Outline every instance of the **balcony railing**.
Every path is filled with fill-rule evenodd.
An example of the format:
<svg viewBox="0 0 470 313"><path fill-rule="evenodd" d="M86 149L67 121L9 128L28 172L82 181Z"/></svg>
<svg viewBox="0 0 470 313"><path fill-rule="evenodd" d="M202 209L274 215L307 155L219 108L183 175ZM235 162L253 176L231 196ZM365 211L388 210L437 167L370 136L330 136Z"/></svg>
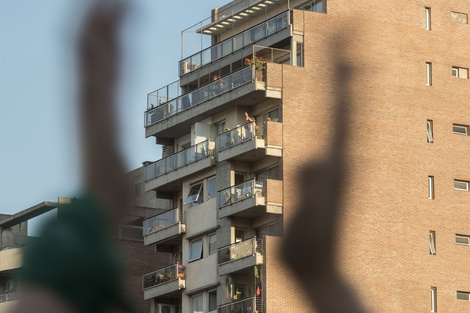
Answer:
<svg viewBox="0 0 470 313"><path fill-rule="evenodd" d="M186 94L170 99L173 97L165 95L170 100L166 103L160 105L150 110L145 113L145 126L147 127L201 103L216 97L226 92L253 81L254 76L253 72L254 68L249 66L224 77L216 80L211 83ZM155 92L148 95L149 104L153 105L152 101L156 100L160 101L163 97L158 93L160 89Z"/></svg>
<svg viewBox="0 0 470 313"><path fill-rule="evenodd" d="M144 236L157 231L162 230L183 221L183 214L181 209L176 208L143 221L143 232Z"/></svg>
<svg viewBox="0 0 470 313"><path fill-rule="evenodd" d="M258 253L262 254L262 239L254 237L255 238L248 239L241 242L232 244L228 246L218 249L218 264L222 264L246 257L256 255L254 254Z"/></svg>
<svg viewBox="0 0 470 313"><path fill-rule="evenodd" d="M217 151L221 151L244 142L250 140L254 139L256 135L255 130L256 125L254 121L250 123L246 124L225 132L217 136Z"/></svg>
<svg viewBox="0 0 470 313"><path fill-rule="evenodd" d="M209 148L209 142L208 140L192 146L189 148L159 160L149 165L144 168L144 176L145 182L155 178L199 160L209 156L211 152Z"/></svg>
<svg viewBox="0 0 470 313"><path fill-rule="evenodd" d="M263 187L263 183L258 182L254 179L242 183L222 190L217 193L217 206L218 208L255 196L256 193L262 193Z"/></svg>
<svg viewBox="0 0 470 313"><path fill-rule="evenodd" d="M245 31L223 41L213 46L207 48L181 61L180 62L180 76L181 76L221 58L229 55L237 51L288 27L289 23L289 10L276 16Z"/></svg>
<svg viewBox="0 0 470 313"><path fill-rule="evenodd" d="M249 298L238 301L223 305L219 306L217 310L218 313L251 313L258 312L258 313L262 312L262 308L261 307L257 307L256 302L257 304L256 298L258 297L251 297L253 298Z"/></svg>
<svg viewBox="0 0 470 313"><path fill-rule="evenodd" d="M17 300L17 293L15 292L13 293L4 294L0 295L0 303L11 301Z"/></svg>
<svg viewBox="0 0 470 313"><path fill-rule="evenodd" d="M166 267L143 275L143 290L153 287L178 279L185 279L185 267L178 263Z"/></svg>

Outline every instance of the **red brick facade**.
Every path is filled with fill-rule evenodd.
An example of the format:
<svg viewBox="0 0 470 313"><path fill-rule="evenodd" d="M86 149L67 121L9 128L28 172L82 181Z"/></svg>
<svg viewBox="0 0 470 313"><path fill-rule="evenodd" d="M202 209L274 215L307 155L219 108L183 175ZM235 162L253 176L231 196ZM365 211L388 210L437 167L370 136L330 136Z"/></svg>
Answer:
<svg viewBox="0 0 470 313"><path fill-rule="evenodd" d="M345 92L349 99L349 113L346 152L349 173L344 175L345 190L336 240L341 269L346 281L352 285L366 308L371 312L431 312L431 287L437 287L437 312L469 312L470 302L457 300L456 291L470 291L470 276L468 272L470 247L455 245L455 234L470 235L469 192L454 190L454 179L470 180L470 137L452 133L452 123L470 125L469 91L470 80L452 77L451 66L470 67L469 45L470 39L469 25L452 22L451 11L470 13L470 2L461 0L449 1L348 1L328 0L327 14L299 11L293 13L294 30L304 33L305 67L282 66L276 86L282 85L284 224L286 230L298 210L300 195L299 174L308 161L321 159L329 149L335 126L332 121L336 96ZM315 312L276 253L282 239L266 238L266 313L287 312ZM352 69L347 91L334 75L337 63L344 63ZM434 143L427 143L426 120L433 120ZM436 232L436 256L429 253L429 231ZM428 199L428 176L434 176L435 200ZM426 62L432 62L432 86L426 86ZM425 30L425 7L431 7L431 30ZM281 66L268 64L267 79L268 85L274 80L269 69Z"/></svg>

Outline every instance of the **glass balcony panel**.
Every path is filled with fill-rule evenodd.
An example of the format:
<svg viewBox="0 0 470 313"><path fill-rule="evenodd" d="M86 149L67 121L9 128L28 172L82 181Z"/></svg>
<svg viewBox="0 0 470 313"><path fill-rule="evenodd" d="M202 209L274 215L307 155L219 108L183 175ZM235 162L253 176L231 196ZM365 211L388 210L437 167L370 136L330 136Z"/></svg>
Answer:
<svg viewBox="0 0 470 313"><path fill-rule="evenodd" d="M142 280L143 278L143 289L145 289L156 286L160 284L180 278L185 279L185 269L183 265L175 264L170 266L169 266L147 274L143 275Z"/></svg>
<svg viewBox="0 0 470 313"><path fill-rule="evenodd" d="M232 39L229 39L222 42L222 56L226 56L232 53Z"/></svg>
<svg viewBox="0 0 470 313"><path fill-rule="evenodd" d="M257 311L255 297L251 298L250 298L234 302L220 306L218 308L217 312L220 313L250 313L255 312Z"/></svg>
<svg viewBox="0 0 470 313"><path fill-rule="evenodd" d="M282 29L286 28L288 25L288 11L273 18L243 32L235 36L203 50L193 55L193 56L180 61L180 75L183 75L192 71L199 67L209 63L240 49L277 32ZM195 66L198 62L201 66Z"/></svg>
<svg viewBox="0 0 470 313"><path fill-rule="evenodd" d="M211 63L211 50L212 49L208 48L200 52L201 58L201 66L208 64L210 61Z"/></svg>
<svg viewBox="0 0 470 313"><path fill-rule="evenodd" d="M253 77L251 67L245 67L245 68L219 79L211 83L168 102L150 110L145 113L145 126L149 126L154 124L173 115L217 96L225 92L236 88L245 83L251 82ZM149 94L149 99L152 97Z"/></svg>
<svg viewBox="0 0 470 313"><path fill-rule="evenodd" d="M251 239L247 240L237 243L236 243L224 248L221 248L218 252L218 263L220 264L253 255L256 253L256 237Z"/></svg>
<svg viewBox="0 0 470 313"><path fill-rule="evenodd" d="M144 220L143 225L143 230L145 236L155 231L163 229L168 227L174 225L180 221L179 214L179 210L178 208L158 215L150 219Z"/></svg>
<svg viewBox="0 0 470 313"><path fill-rule="evenodd" d="M148 165L144 169L144 177L146 181L147 181L177 169L203 158L209 156L209 141L205 141L184 150Z"/></svg>
<svg viewBox="0 0 470 313"><path fill-rule="evenodd" d="M235 186L233 186L218 192L217 195L217 203L218 207L222 207L229 204L254 196L256 190L262 191L263 187L262 183L257 182L256 183L254 179Z"/></svg>
<svg viewBox="0 0 470 313"><path fill-rule="evenodd" d="M232 130L225 132L221 134L217 137L217 147L218 151L228 148L246 141L250 140L254 138L254 134L255 122L249 123L238 127Z"/></svg>
<svg viewBox="0 0 470 313"><path fill-rule="evenodd" d="M210 48L211 52L211 61L213 61L221 57L222 56L221 49L221 45L219 44L216 45Z"/></svg>
<svg viewBox="0 0 470 313"><path fill-rule="evenodd" d="M239 34L233 37L233 51L239 50L240 49L244 47L243 37L243 33L241 34Z"/></svg>

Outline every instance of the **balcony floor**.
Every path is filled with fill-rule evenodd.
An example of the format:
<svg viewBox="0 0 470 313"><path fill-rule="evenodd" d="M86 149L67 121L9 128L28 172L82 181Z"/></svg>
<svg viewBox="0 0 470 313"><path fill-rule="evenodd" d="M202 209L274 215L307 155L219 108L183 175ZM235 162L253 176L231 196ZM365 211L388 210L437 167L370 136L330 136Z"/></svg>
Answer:
<svg viewBox="0 0 470 313"><path fill-rule="evenodd" d="M255 255L251 255L246 257L231 261L224 263L219 265L219 275L226 275L231 273L235 273L250 268L248 269L252 270L253 266L261 264L263 264L263 257L261 254L257 253Z"/></svg>
<svg viewBox="0 0 470 313"><path fill-rule="evenodd" d="M151 233L144 236L144 245L159 244L163 244L168 246L181 244L181 235L186 232L186 228L184 224L178 223L176 224L157 231Z"/></svg>
<svg viewBox="0 0 470 313"><path fill-rule="evenodd" d="M282 148L277 149L271 148L267 149L265 146L265 140L255 138L257 139L249 140L244 142L225 149L218 152L218 157L217 155L218 162L220 162L231 159L236 161L247 162L253 162L258 161L267 157L282 157Z"/></svg>
<svg viewBox="0 0 470 313"><path fill-rule="evenodd" d="M185 288L185 280L179 278L168 282L162 283L144 290L144 300L147 300L153 298L178 299L183 294L181 290Z"/></svg>
<svg viewBox="0 0 470 313"><path fill-rule="evenodd" d="M266 205L265 198L261 196L257 195L256 196L237 201L219 208L219 218L234 216L244 218L256 218L261 216L267 213L278 214L282 214L282 206Z"/></svg>

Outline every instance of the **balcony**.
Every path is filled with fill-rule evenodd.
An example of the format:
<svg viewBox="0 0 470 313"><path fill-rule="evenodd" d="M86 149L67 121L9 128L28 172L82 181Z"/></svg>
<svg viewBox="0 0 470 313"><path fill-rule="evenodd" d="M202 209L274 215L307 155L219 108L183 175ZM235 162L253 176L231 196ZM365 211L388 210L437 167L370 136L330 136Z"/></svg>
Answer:
<svg viewBox="0 0 470 313"><path fill-rule="evenodd" d="M185 267L177 263L172 265L144 275L142 279L145 300L161 297L167 299L175 299L181 297L181 290L185 288Z"/></svg>
<svg viewBox="0 0 470 313"><path fill-rule="evenodd" d="M181 184L181 180L185 177L212 166L212 151L215 147L215 143L207 140L206 141L196 144L185 150L179 152L148 165L144 169L144 178L146 182L146 191L158 189L158 191L165 191L172 192L177 191Z"/></svg>
<svg viewBox="0 0 470 313"><path fill-rule="evenodd" d="M290 32L288 29L290 16L289 11L286 11L272 18L246 30L234 36L194 54L180 61L179 64L180 71L179 75L182 76L187 74L206 65L231 55L255 43L267 46L271 45L290 36ZM210 26L205 28L201 28L197 31L209 34L214 33L217 29L221 29L221 27ZM278 36L269 42L259 42L285 29L287 29L287 31L280 36ZM236 19L230 19L231 23ZM239 59L245 57L242 55Z"/></svg>
<svg viewBox="0 0 470 313"><path fill-rule="evenodd" d="M253 122L238 127L223 133L218 136L216 141L218 154L217 158L219 162L231 159L236 161L249 162L257 161L267 156L278 157L282 156L282 123L268 122L263 125L257 125Z"/></svg>
<svg viewBox="0 0 470 313"><path fill-rule="evenodd" d="M283 199L282 196L282 181L278 180L268 179L263 182L259 182L253 179L240 184L217 192L217 206L219 209L219 218L234 216L246 218L255 218L267 214L282 214Z"/></svg>
<svg viewBox="0 0 470 313"><path fill-rule="evenodd" d="M257 61L257 66L246 66L232 73L232 68L228 69L228 74L220 78L217 73L209 84L210 73L205 78L205 85L202 84L202 78L197 80L197 90L187 87L183 88L179 85L181 81L162 88L148 95L148 109L145 114L146 137L157 136L157 143L165 144L166 140L180 137L190 132L193 124L213 115L224 111L236 105L253 106L269 99L282 99L282 85L279 78L280 65L271 63L290 64L291 60L291 51L259 46L252 46L249 55L251 60L255 60L259 57L265 58L261 63ZM180 89L191 89L193 90L181 95ZM221 70L216 72L221 74Z"/></svg>
<svg viewBox="0 0 470 313"><path fill-rule="evenodd" d="M222 305L217 308L217 313L256 313L254 312L261 313L262 311L262 301L261 297L253 297L237 301Z"/></svg>
<svg viewBox="0 0 470 313"><path fill-rule="evenodd" d="M177 245L181 243L181 235L186 232L186 228L184 216L182 211L180 208L176 208L143 221L144 245L156 244L173 245Z"/></svg>
<svg viewBox="0 0 470 313"><path fill-rule="evenodd" d="M241 242L232 244L226 247L220 248L218 252L219 275L225 275L246 269L252 269L256 265L263 264L263 256L262 252L263 248L263 244L262 239L253 238L246 240Z"/></svg>

